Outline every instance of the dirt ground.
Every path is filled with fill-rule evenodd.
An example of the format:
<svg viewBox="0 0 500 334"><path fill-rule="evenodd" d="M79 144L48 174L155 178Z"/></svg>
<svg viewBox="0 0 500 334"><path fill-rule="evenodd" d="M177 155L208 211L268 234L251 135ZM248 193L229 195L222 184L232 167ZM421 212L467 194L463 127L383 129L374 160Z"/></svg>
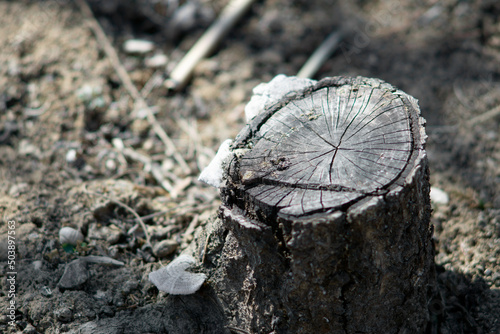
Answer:
<svg viewBox="0 0 500 334"><path fill-rule="evenodd" d="M0 332L46 333L85 332L85 324L96 320L152 311L159 301L169 300L148 281L147 274L174 259L193 239L193 231L218 210L218 191L196 181L200 171L208 164L222 140L234 137L244 125L244 109L254 86L279 74L294 75L330 31L341 29L345 34L335 53L320 69L315 79L337 75L378 77L416 97L427 120L428 146L432 186L446 192L448 200L434 200L432 218L439 290L429 304L432 318L427 333L500 333L500 3L495 0L335 0L258 1L209 58L200 62L189 84L182 92L171 93L160 84L228 1L193 0L191 10L180 11L185 1L89 1L92 9L133 83L145 98L174 145L161 141L143 110L134 109L135 100L117 74L114 61L103 50L104 44L87 25L93 19L85 15L75 1L0 1L0 217L0 258L3 277L10 278L9 272L17 272L14 281L2 278L0 297ZM84 278L63 288L60 282L70 261L90 255L104 256L124 262L123 266L87 263L75 279ZM62 247L58 234L64 225L80 229L85 237L76 248ZM153 49L145 54L131 53L123 48L124 41L136 38L153 42ZM162 331L139 327L108 330L115 333ZM155 255L148 247L148 241L132 210L143 218ZM167 63L156 68L150 64L153 55L166 55ZM9 263L8 249L15 245L15 261ZM11 301L15 300L14 322L9 318ZM8 231L15 231L15 243L9 243Z"/></svg>

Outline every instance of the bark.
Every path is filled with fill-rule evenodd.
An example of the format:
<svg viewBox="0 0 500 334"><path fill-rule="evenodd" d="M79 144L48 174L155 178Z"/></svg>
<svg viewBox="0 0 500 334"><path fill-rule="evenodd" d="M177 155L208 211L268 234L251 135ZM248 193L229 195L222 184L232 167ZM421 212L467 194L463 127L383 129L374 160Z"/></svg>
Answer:
<svg viewBox="0 0 500 334"><path fill-rule="evenodd" d="M255 117L239 134L232 146L232 157L225 166L220 217L206 234L207 245L200 246L212 284L232 326L254 333L418 333L424 331L428 320L427 297L429 288L433 283L433 255L430 226L429 171L424 147L426 138L424 124L416 100L386 83L377 79L336 77L326 79L291 92Z"/></svg>

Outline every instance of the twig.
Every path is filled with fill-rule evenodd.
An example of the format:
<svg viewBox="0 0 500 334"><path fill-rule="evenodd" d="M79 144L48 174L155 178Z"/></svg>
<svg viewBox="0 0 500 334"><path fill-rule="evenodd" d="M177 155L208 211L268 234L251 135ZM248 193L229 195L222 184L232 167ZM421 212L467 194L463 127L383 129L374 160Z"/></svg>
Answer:
<svg viewBox="0 0 500 334"><path fill-rule="evenodd" d="M461 87L459 87L458 83L458 79L455 79L452 86L456 97L460 103L466 107L466 108L471 109L472 107L466 100L466 98Z"/></svg>
<svg viewBox="0 0 500 334"><path fill-rule="evenodd" d="M88 190L85 185L84 185L83 189L85 193L103 198L112 202L122 207L133 214L141 226L145 235L147 245L152 248L150 240L150 236L147 230L145 223L135 210L130 207L122 202L105 195Z"/></svg>
<svg viewBox="0 0 500 334"><path fill-rule="evenodd" d="M144 109L146 112L148 120L155 132L165 145L167 155L172 155L182 168L189 171L189 167L183 158L178 152L175 145L171 139L159 124L150 108L143 97L133 83L126 70L121 63L116 52L99 24L95 18L91 10L85 0L76 0L84 16L87 18L89 27L94 33L101 46L106 54L125 88L134 101L135 109Z"/></svg>
<svg viewBox="0 0 500 334"><path fill-rule="evenodd" d="M151 166L151 173L155 179L159 182L162 187L168 191L173 199L177 198L178 194L177 190L170 184L166 178L164 178L160 165L157 163L152 163Z"/></svg>
<svg viewBox="0 0 500 334"><path fill-rule="evenodd" d="M101 256L94 256L90 255L85 257L79 258L84 261L90 263L108 264L112 265L123 266L124 264L123 262L119 261L118 261L109 257Z"/></svg>
<svg viewBox="0 0 500 334"><path fill-rule="evenodd" d="M170 89L175 90L180 90L186 85L191 75L194 68L199 61L213 51L219 42L230 30L248 9L255 0L232 0L224 9L219 17L208 29L189 51L183 58L170 74L170 78L165 81L165 86Z"/></svg>
<svg viewBox="0 0 500 334"><path fill-rule="evenodd" d="M207 235L205 239L203 250L202 249L201 263L204 264L208 247L209 243L209 238L210 240L211 233L207 233Z"/></svg>
<svg viewBox="0 0 500 334"><path fill-rule="evenodd" d="M325 41L319 46L306 62L300 70L297 75L297 77L304 78L312 78L317 72L322 65L331 55L337 46L340 41L342 37L341 31L335 31L329 35Z"/></svg>
<svg viewBox="0 0 500 334"><path fill-rule="evenodd" d="M155 87L157 87L161 85L163 81L163 78L162 71L158 70L153 73L153 74L149 79L144 85L140 93L143 98L147 98L147 97Z"/></svg>
<svg viewBox="0 0 500 334"><path fill-rule="evenodd" d="M194 117L190 119L180 119L178 123L179 128L187 134L190 139L190 146L186 153L186 157L192 157L197 158L196 151L201 152L201 143L199 139L197 127L197 121Z"/></svg>
<svg viewBox="0 0 500 334"><path fill-rule="evenodd" d="M191 241L192 237L193 234L196 228L199 224L199 214L196 214L191 221L184 233L182 240L182 244L186 245Z"/></svg>
<svg viewBox="0 0 500 334"><path fill-rule="evenodd" d="M467 121L468 126L473 126L480 123L483 123L495 117L500 115L500 105L499 105L494 108L490 110Z"/></svg>

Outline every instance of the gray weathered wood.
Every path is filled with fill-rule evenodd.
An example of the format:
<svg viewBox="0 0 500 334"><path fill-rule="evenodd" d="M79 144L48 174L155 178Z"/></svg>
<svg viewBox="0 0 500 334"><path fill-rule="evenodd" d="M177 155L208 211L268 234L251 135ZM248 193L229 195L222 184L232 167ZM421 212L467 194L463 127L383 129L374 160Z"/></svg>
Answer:
<svg viewBox="0 0 500 334"><path fill-rule="evenodd" d="M207 245L199 248L206 260L215 291L223 304L231 325L255 333L423 333L428 318L427 295L429 286L433 284L432 275L433 256L430 225L429 174L424 146L426 137L422 118L416 100L386 83L376 79L335 77L322 80L301 90L292 91L258 115L240 132L232 146L232 157L226 162L221 192L223 203L220 210L220 219L214 222Z"/></svg>
<svg viewBox="0 0 500 334"><path fill-rule="evenodd" d="M406 111L415 108L405 95L395 94L388 89L375 88L361 82L345 85L340 84L342 79L326 79L316 86L285 100L256 119L249 127L252 131L251 138L247 132L234 145L238 147L253 147L238 162L238 175L232 175L234 183L239 183L245 186L244 190L258 205L267 207L272 211L278 210L279 216L302 216L317 212L325 212L371 195L385 193L397 180L404 181L403 173L416 150L422 150L423 143L418 126L419 118Z"/></svg>

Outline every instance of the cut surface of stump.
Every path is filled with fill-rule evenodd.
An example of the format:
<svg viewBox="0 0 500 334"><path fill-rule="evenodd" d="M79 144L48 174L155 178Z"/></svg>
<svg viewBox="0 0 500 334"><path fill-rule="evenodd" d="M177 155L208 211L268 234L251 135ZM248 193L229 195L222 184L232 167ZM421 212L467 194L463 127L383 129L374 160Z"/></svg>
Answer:
<svg viewBox="0 0 500 334"><path fill-rule="evenodd" d="M421 148L419 133L412 135L411 118L407 110L412 104L387 90L366 86L343 85L338 87L325 87L288 102L282 107L277 109L261 124L254 124L258 131L253 139L254 147L240 159L239 177L247 193L260 204L278 209L282 216L302 216L317 212L324 212L369 195L383 192L403 174L415 148Z"/></svg>
<svg viewBox="0 0 500 334"><path fill-rule="evenodd" d="M236 327L255 332L300 333L416 333L424 331L428 319L427 300L428 289L433 283L432 273L433 257L430 226L429 175L425 150L424 120L414 98L378 79L333 77L316 82L308 80L299 89L295 80L290 91L280 94L272 93L273 81L286 84L282 76L253 91L260 93L255 100L262 101L260 110L236 138L225 161L221 189L223 204L220 210L221 228L227 231L214 264L218 281L216 288L225 305L232 305L227 312L234 316L233 322Z"/></svg>

